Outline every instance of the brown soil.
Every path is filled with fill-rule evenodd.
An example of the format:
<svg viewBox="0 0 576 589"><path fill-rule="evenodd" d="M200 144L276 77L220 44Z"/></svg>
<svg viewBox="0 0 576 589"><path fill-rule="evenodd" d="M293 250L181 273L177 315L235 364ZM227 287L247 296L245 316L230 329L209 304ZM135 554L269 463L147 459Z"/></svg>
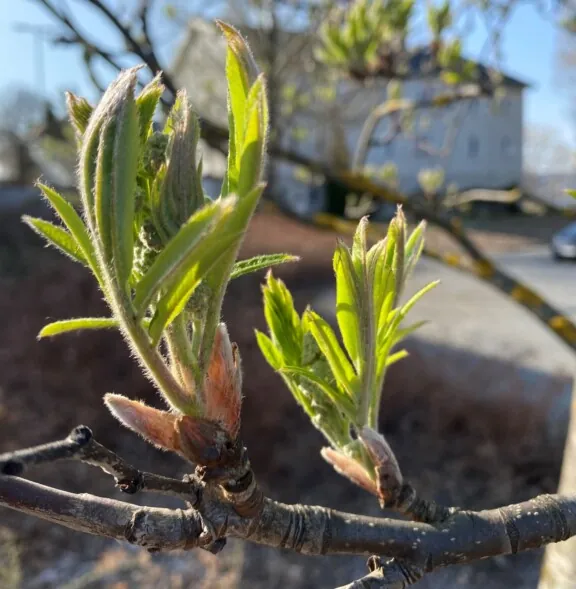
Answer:
<svg viewBox="0 0 576 589"><path fill-rule="evenodd" d="M0 447L3 452L64 437L72 427L82 422L92 428L98 439L139 467L165 474L183 474L185 466L178 460L157 451L117 425L102 404L102 394L113 391L159 404L157 396L135 365L119 336L113 332L70 335L39 342L34 338L44 323L57 318L106 314L105 307L88 273L27 236L24 247L18 237L10 240L10 249L25 265L12 263L4 248L0 264L5 276L0 296L2 314L0 358ZM554 489L562 451L545 440L541 407L519 405L521 382L515 378L512 366L496 369L489 365L451 366L449 356L429 358L413 343L413 357L397 365L387 381L382 425L407 475L427 496L472 508L498 505ZM0 548L0 565L13 561L14 547L20 552L22 582L15 571L12 586L29 589L87 587L143 588L162 587L204 587L334 587L365 573L363 558L309 558L233 541L219 558L204 553L156 557L5 510L1 512L0 524L14 539ZM286 502L314 502L341 509L377 514L373 500L334 473L319 457L322 437L307 421L278 378L259 355L252 329L264 329L259 288L262 275L241 278L231 285L223 315L241 351L245 375L245 398L242 434L263 487L271 496ZM242 255L283 250L301 255L302 262L278 270L294 293L299 310L332 279L330 260L336 237L274 214L262 213L255 218ZM531 587L538 572L538 554L502 558L434 573L420 587ZM101 472L80 464L60 464L36 469L30 478L72 491L84 491L124 499ZM504 375L508 384L498 406L482 399L482 389L502 385ZM25 234L26 228L15 229L14 219L1 221L0 236ZM550 382L550 391L542 391L545 404L564 383ZM151 497L130 497L139 503L174 505ZM477 390L477 401L470 402L464 387Z"/></svg>

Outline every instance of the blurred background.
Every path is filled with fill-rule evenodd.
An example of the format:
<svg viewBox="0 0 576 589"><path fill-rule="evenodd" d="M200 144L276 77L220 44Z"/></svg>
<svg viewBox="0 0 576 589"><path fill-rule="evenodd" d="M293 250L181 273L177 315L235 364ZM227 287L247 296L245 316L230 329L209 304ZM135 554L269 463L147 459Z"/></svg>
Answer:
<svg viewBox="0 0 576 589"><path fill-rule="evenodd" d="M51 215L33 184L40 177L75 201L75 138L66 118L65 90L96 101L120 68L144 62L143 83L163 69L168 106L177 88L186 88L203 124L202 155L205 192L217 197L226 165L221 131L226 129L225 45L213 22L218 17L242 29L269 81L271 150L266 197L251 226L240 256L286 251L301 256L301 262L277 271L292 290L300 312L309 304L329 319L334 317L334 284L331 260L337 237L345 237L365 213L382 230L402 198L410 222L428 219L427 250L411 282L408 295L434 278L443 281L414 308L412 320L430 321L407 342L409 358L393 366L385 383L381 427L399 458L405 475L425 496L473 510L501 505L557 489L567 428L575 362L576 269L576 202L565 190L576 187L576 114L573 107L576 76L576 22L571 4L522 0L368 1L388 9L380 22L364 15L363 28L352 24L356 2L313 0L0 0L0 450L4 452L64 437L79 422L90 426L101 441L137 466L165 474L185 474L187 465L154 449L118 426L103 407L102 394L112 391L157 404L158 400L116 333L73 334L37 342L36 333L50 320L105 312L101 297L90 275L44 245L20 220L22 214ZM218 557L202 552L158 556L3 510L0 517L0 588L5 589L260 587L314 588L341 585L365 574L364 558L311 558L232 541ZM243 357L246 389L242 431L256 473L268 495L282 501L310 503L377 515L377 503L334 473L318 454L323 441L258 352L253 329L264 329L259 276L246 276L232 283L223 315ZM438 571L421 582L422 588L536 588L543 553L536 552ZM60 464L32 472L34 479L75 492L87 492L124 499L105 475L82 464ZM379 190L346 182L354 174L370 179Z"/></svg>

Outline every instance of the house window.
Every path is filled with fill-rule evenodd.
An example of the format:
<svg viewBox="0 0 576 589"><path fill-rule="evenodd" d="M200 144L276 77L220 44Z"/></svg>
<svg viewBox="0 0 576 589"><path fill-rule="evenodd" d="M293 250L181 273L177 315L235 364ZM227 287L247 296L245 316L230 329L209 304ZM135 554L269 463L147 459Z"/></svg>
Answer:
<svg viewBox="0 0 576 589"><path fill-rule="evenodd" d="M501 149L501 153L506 156L511 156L515 154L515 148L510 138L511 137L505 136L501 139L501 143L500 145Z"/></svg>
<svg viewBox="0 0 576 589"><path fill-rule="evenodd" d="M468 140L468 155L470 158L474 158L478 156L479 152L479 141L477 137L475 136L470 136Z"/></svg>

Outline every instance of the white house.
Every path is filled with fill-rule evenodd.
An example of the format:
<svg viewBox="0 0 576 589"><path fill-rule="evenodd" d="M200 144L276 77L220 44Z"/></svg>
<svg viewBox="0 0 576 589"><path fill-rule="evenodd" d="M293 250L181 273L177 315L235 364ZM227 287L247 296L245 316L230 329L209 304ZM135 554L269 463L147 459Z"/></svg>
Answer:
<svg viewBox="0 0 576 589"><path fill-rule="evenodd" d="M421 192L417 175L422 169L442 167L445 175L445 186L454 185L462 190L471 188L504 189L520 185L522 174L522 143L523 95L526 85L518 80L505 76L502 83L504 94L497 105L489 96L461 101L445 107L418 110L414 117L411 134L402 133L389 141L393 119L389 117L381 121L375 134L378 143L369 149L366 163L373 169L391 163L396 165L398 188L409 195ZM310 64L310 59L299 59L299 63L287 64L282 73L282 85L292 88L291 103L298 106L286 115L281 109L278 140L285 147L333 167L347 167L352 165L352 160L363 125L372 111L386 100L386 80L376 80L363 84L347 78L332 79L328 88L326 71L303 66L302 62ZM225 78L225 43L217 29L210 23L195 18L189 24L189 31L171 70L177 84L187 88L198 112L204 117L223 126L227 126ZM293 209L303 213L323 206L322 192L289 163L279 161L274 163L276 178L276 197ZM402 98L418 101L430 99L447 89L434 72L402 84ZM410 65L422 72L422 63L429 57L423 52L415 52ZM258 55L259 32L243 31ZM282 44L287 44L297 35L283 32ZM487 79L487 69L479 65L477 70Z"/></svg>

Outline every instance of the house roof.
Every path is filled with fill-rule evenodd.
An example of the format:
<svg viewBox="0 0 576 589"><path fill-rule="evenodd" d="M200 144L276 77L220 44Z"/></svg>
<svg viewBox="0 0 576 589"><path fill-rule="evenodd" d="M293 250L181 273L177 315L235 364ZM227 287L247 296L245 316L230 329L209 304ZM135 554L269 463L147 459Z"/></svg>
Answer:
<svg viewBox="0 0 576 589"><path fill-rule="evenodd" d="M408 63L410 71L415 74L425 72L430 76L436 76L440 73L440 69L437 65L433 65L432 52L430 47L423 47L413 51ZM472 62L475 64L480 83L484 83L488 84L492 82L491 75L494 75L494 69L478 62ZM502 76L502 83L504 86L522 89L530 86L529 84L507 74L500 72Z"/></svg>

